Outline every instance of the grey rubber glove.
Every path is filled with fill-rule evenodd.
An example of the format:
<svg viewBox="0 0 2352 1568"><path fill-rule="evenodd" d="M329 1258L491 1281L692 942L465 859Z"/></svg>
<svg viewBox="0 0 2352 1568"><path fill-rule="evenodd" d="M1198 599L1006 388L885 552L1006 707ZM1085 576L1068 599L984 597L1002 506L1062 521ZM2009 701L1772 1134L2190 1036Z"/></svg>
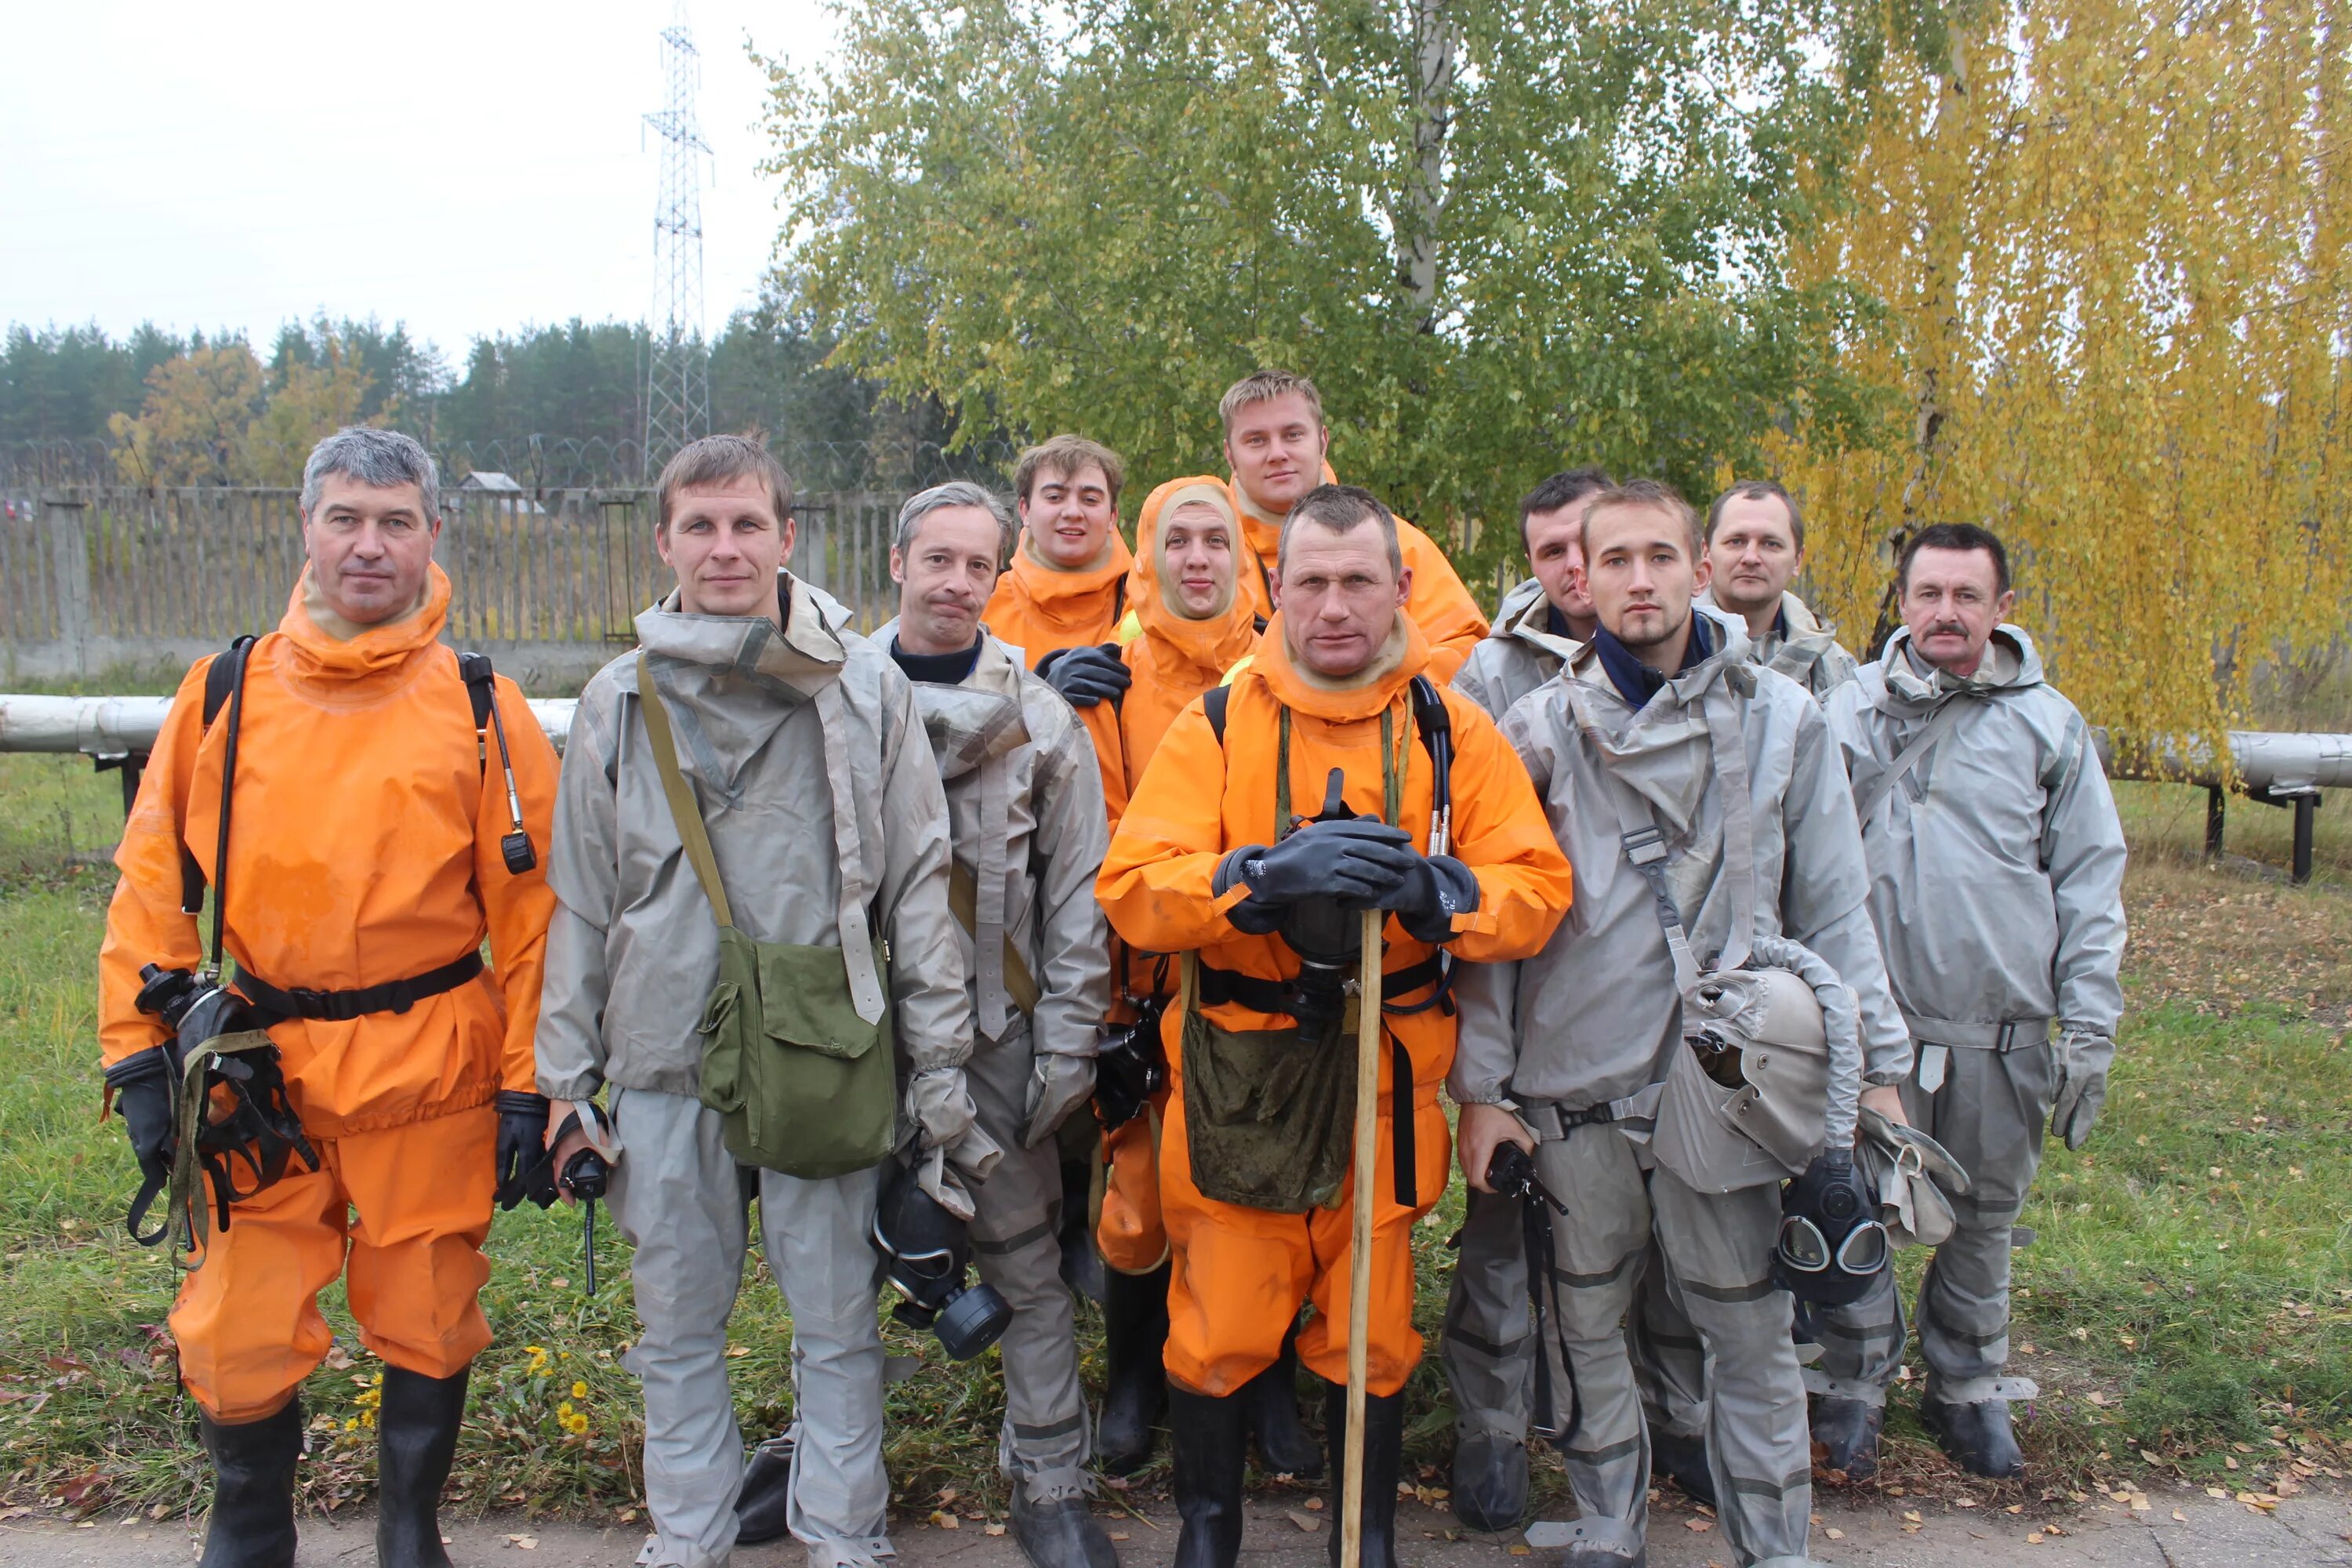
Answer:
<svg viewBox="0 0 2352 1568"><path fill-rule="evenodd" d="M1096 1065L1091 1058L1052 1053L1037 1054L1029 1089L1024 1136L1024 1146L1034 1149L1054 1137L1070 1114L1091 1099L1096 1079Z"/></svg>
<svg viewBox="0 0 2352 1568"><path fill-rule="evenodd" d="M2052 1111L2051 1131L2071 1150L2080 1149L2092 1132L2104 1104L2115 1047L2112 1038L2086 1030L2062 1031L2053 1051L2059 1079Z"/></svg>
<svg viewBox="0 0 2352 1568"><path fill-rule="evenodd" d="M1090 707L1122 695L1131 683L1131 674L1118 656L1115 644L1099 647L1084 646L1058 652L1041 663L1036 671L1075 708Z"/></svg>

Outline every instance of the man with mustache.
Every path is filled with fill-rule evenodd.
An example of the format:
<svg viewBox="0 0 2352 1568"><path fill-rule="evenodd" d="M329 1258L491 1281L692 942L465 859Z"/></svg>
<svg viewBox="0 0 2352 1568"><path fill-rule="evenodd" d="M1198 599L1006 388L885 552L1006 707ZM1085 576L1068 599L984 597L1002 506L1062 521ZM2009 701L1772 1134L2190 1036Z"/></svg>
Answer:
<svg viewBox="0 0 2352 1568"><path fill-rule="evenodd" d="M1307 492L1327 482L1331 437L1317 386L1305 376L1268 368L1246 376L1228 389L1219 404L1231 490L1243 522L1245 562L1241 575L1243 588L1258 615L1272 616L1281 529L1292 507ZM1487 630L1486 621L1438 543L1409 521L1396 519L1400 551L1412 586L1406 612L1420 626L1430 647L1429 677L1442 684L1448 681Z"/></svg>
<svg viewBox="0 0 2352 1568"><path fill-rule="evenodd" d="M1773 942L1802 943L1859 1001L1868 1103L1891 1101L1910 1058L1868 918L1862 847L1843 773L1820 710L1793 682L1746 661L1742 633L1694 609L1701 538L1692 510L1667 486L1640 479L1599 492L1586 504L1583 543L1598 626L1554 679L1516 705L1504 721L1575 872L1575 902L1545 950L1519 963L1466 965L1460 979L1462 1046L1451 1075L1465 1176L1481 1191L1501 1142L1527 1148L1570 1212L1550 1221L1558 1255L1557 1331L1572 1379L1577 1417L1559 1445L1578 1508L1567 1568L1618 1568L1644 1560L1651 1449L1624 1324L1645 1270L1657 1266L1706 1354L1706 1457L1727 1543L1741 1565L1805 1563L1811 1493L1803 1386L1791 1339L1792 1301L1772 1279L1784 1169L1742 1152L1743 1135L1715 1118L1668 1154L1669 1081L1699 1071L1685 1034L1704 972L1738 970ZM1816 1172L1850 1171L1856 1100L1832 1088Z"/></svg>
<svg viewBox="0 0 2352 1568"><path fill-rule="evenodd" d="M1918 1065L1901 1088L1910 1120L1941 1142L1972 1178L1969 1193L1949 1195L1957 1226L1930 1263L1914 1314L1927 1370L1921 1416L1953 1459L1975 1474L2008 1478L2022 1468L2008 1405L2033 1394L2031 1381L2008 1377L2011 1235L2048 1132L2080 1149L2102 1109L2122 1005L2118 973L2126 936L2121 892L2127 852L2115 805L2084 716L2047 681L2032 639L2005 620L2014 603L2005 548L1992 532L1970 524L1936 524L1916 534L1902 554L1897 578L1903 622L1882 656L1829 699L1828 719L1852 779L1870 868L1870 905ZM1874 1471L1885 1393L1901 1367L1905 1338L1903 1308L1891 1278L1871 1298L1825 1314L1812 1426L1831 1466L1856 1478Z"/></svg>
<svg viewBox="0 0 2352 1568"><path fill-rule="evenodd" d="M1820 621L1790 587L1804 565L1805 527L1795 500L1775 480L1750 480L1734 484L1715 501L1706 517L1706 584L1698 601L1745 620L1753 658L1795 679L1820 700L1855 677L1856 661L1835 639L1835 627Z"/></svg>
<svg viewBox="0 0 2352 1568"><path fill-rule="evenodd" d="M472 1361L491 1338L478 1302L495 1188L540 1156L549 1110L533 1086L531 1050L551 904L545 871L557 759L517 687L478 667L485 708L469 705L469 673L442 638L453 589L432 555L441 525L436 465L418 442L393 431L353 427L320 441L305 465L300 500L305 567L278 628L245 649L199 661L182 682L125 827L100 964L100 1030L109 1085L146 1169L164 1161L178 1095L166 1059L167 1024L143 1005L142 966L196 971L205 961L198 910L211 890L233 971L217 978L257 1005L283 1072L286 1100L317 1158L285 1172L236 1202L181 1287L169 1320L215 1482L203 1568L289 1568L295 1559L294 1483L305 1425L298 1389L332 1343L316 1296L343 1274L362 1343L381 1359L377 1556L389 1568L446 1568L436 1509L455 1453ZM242 658L242 678L208 716L208 677Z"/></svg>

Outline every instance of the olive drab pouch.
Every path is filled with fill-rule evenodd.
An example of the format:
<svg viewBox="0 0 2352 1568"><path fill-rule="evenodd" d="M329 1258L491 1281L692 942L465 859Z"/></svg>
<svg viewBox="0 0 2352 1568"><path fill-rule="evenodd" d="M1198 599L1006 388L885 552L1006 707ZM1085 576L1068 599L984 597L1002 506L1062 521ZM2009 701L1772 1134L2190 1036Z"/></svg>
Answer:
<svg viewBox="0 0 2352 1568"><path fill-rule="evenodd" d="M873 1023L861 1018L855 1005L841 947L759 942L735 926L700 810L678 767L674 733L645 654L639 653L638 687L646 729L673 819L719 930L719 973L697 1027L704 1039L699 1093L702 1103L722 1115L724 1147L740 1163L807 1179L824 1179L874 1166L895 1147L897 1128L896 1056L887 1006ZM884 949L876 942L877 971L883 973Z"/></svg>
<svg viewBox="0 0 2352 1568"><path fill-rule="evenodd" d="M1274 1213L1302 1214L1337 1202L1352 1163L1356 1071L1354 1035L1336 1020L1311 1041L1299 1029L1228 1030L1209 1021L1199 1009L1197 955L1184 954L1181 988L1183 1106L1192 1182L1205 1197Z"/></svg>

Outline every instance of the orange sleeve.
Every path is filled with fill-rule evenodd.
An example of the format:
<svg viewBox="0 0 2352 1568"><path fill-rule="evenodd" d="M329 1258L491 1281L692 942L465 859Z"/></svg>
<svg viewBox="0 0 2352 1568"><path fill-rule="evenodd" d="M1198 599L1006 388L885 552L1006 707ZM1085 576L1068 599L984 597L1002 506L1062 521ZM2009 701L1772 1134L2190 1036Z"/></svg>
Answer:
<svg viewBox="0 0 2352 1568"><path fill-rule="evenodd" d="M1489 624L1439 544L1417 527L1399 519L1400 542L1405 563L1414 575L1407 609L1426 637L1430 650L1426 673L1440 685L1447 684L1490 627Z"/></svg>
<svg viewBox="0 0 2352 1568"><path fill-rule="evenodd" d="M1105 700L1076 710L1081 723L1092 742L1101 781L1108 823L1114 833L1126 809L1129 798L1123 730L1119 707Z"/></svg>
<svg viewBox="0 0 2352 1568"><path fill-rule="evenodd" d="M1519 756L1488 717L1471 701L1450 691L1444 693L1451 719L1454 752L1452 768L1453 841L1449 852L1470 868L1480 886L1480 908L1471 915L1456 917L1456 934L1448 946L1462 960L1493 963L1530 957L1548 942L1572 900L1573 878Z"/></svg>
<svg viewBox="0 0 2352 1568"><path fill-rule="evenodd" d="M205 678L213 659L209 656L197 661L184 677L159 733L113 860L121 875L110 904L100 956L99 1033L102 1065L109 1066L163 1042L169 1034L161 1020L136 1010L142 965L195 969L205 957L198 919L184 912L181 850L187 802L203 735L202 706Z"/></svg>
<svg viewBox="0 0 2352 1568"><path fill-rule="evenodd" d="M1157 952L1188 952L1236 936L1223 910L1238 896L1220 900L1211 890L1215 869L1226 850L1222 817L1226 758L1197 698L1174 721L1137 784L1114 834L1097 883L1097 894L1115 931L1133 948Z"/></svg>
<svg viewBox="0 0 2352 1568"><path fill-rule="evenodd" d="M519 876L507 869L501 843L513 831L494 731L483 777L475 838L476 881L487 917L496 980L505 1002L505 1035L500 1079L502 1089L536 1091L535 1035L540 1008L547 933L556 901L547 881L559 760L519 687L506 677L495 679L496 700L522 814L522 827L531 839L535 865Z"/></svg>

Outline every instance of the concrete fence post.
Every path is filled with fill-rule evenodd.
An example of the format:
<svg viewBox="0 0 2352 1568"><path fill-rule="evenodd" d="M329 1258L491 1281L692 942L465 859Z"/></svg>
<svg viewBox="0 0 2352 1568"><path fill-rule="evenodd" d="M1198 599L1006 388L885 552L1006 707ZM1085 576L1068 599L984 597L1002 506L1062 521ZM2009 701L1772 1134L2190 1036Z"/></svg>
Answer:
<svg viewBox="0 0 2352 1568"><path fill-rule="evenodd" d="M43 529L47 540L58 639L76 675L86 679L93 673L89 667L91 624L91 574L84 501L58 491L46 491L42 498Z"/></svg>

